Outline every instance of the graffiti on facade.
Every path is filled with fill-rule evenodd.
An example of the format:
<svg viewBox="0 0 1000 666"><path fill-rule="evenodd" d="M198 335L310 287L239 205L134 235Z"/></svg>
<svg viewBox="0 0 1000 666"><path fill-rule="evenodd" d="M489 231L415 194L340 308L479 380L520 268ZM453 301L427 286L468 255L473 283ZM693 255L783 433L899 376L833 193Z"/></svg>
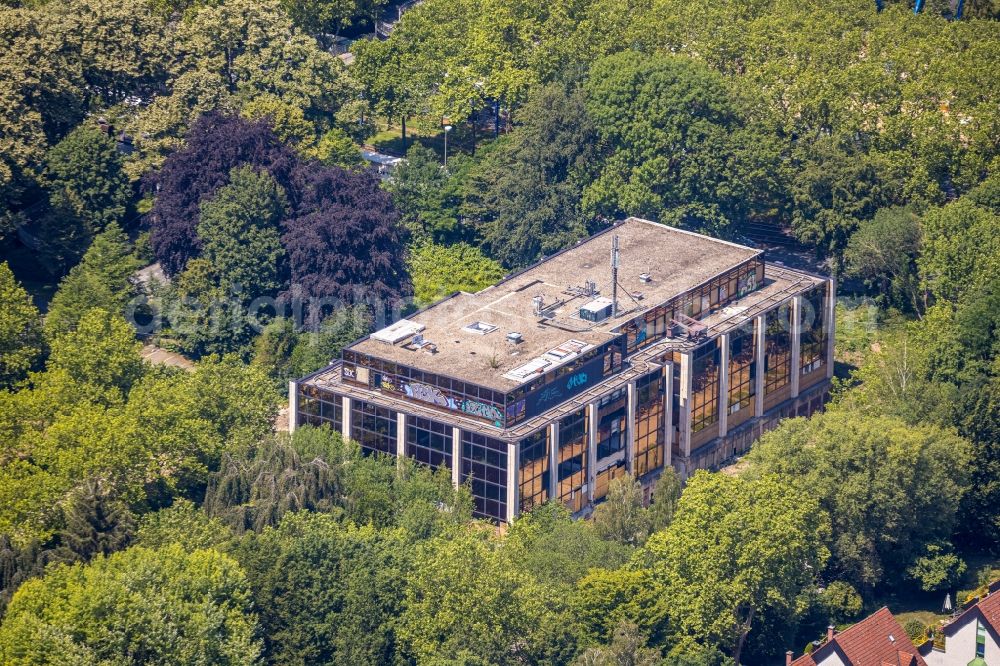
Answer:
<svg viewBox="0 0 1000 666"><path fill-rule="evenodd" d="M425 402L455 410L457 410L458 406L454 398L446 395L436 387L416 382L402 383L402 389L408 397Z"/></svg>

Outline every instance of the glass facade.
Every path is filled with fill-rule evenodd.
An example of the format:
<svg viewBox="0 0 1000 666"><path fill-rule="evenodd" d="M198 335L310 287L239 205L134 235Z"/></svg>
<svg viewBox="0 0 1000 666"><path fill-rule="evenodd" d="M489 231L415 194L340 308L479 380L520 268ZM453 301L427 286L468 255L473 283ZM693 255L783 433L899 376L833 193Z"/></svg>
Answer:
<svg viewBox="0 0 1000 666"><path fill-rule="evenodd" d="M636 409L634 474L638 477L659 469L665 462L664 395L664 380L662 371L656 371L638 379L636 383Z"/></svg>
<svg viewBox="0 0 1000 666"><path fill-rule="evenodd" d="M461 481L472 478L472 493L475 506L473 515L498 520L507 520L507 446L505 442L462 430L462 458Z"/></svg>
<svg viewBox="0 0 1000 666"><path fill-rule="evenodd" d="M827 361L827 329L826 322L827 316L825 304L826 296L826 284L814 288L803 295L801 302L800 317L801 334L800 341L800 370L802 375L808 374L826 365Z"/></svg>
<svg viewBox="0 0 1000 666"><path fill-rule="evenodd" d="M757 369L755 339L753 322L749 322L729 334L728 407L731 414L745 409L752 408L755 394L755 381Z"/></svg>
<svg viewBox="0 0 1000 666"><path fill-rule="evenodd" d="M406 428L406 455L435 469L440 466L451 467L452 457L452 427L448 425L420 417L408 416Z"/></svg>
<svg viewBox="0 0 1000 666"><path fill-rule="evenodd" d="M626 335L626 343L628 354L647 346L673 333L675 317L681 314L697 319L716 311L731 302L753 291L763 283L764 273L764 262L759 258L755 258L705 283L651 310L638 319L626 324L623 328Z"/></svg>
<svg viewBox="0 0 1000 666"><path fill-rule="evenodd" d="M588 427L587 408L582 409L562 419L559 428L559 446L557 454L557 485L558 499L563 502L574 512L583 508L587 503L587 494L584 489L587 481L588 453Z"/></svg>
<svg viewBox="0 0 1000 666"><path fill-rule="evenodd" d="M626 466L624 461L620 461L607 468L600 471L596 474L595 481L594 498L595 502L601 500L607 495L610 484L613 479L621 477L626 474Z"/></svg>
<svg viewBox="0 0 1000 666"><path fill-rule="evenodd" d="M370 403L354 399L351 404L351 439L359 443L366 453L380 452L395 455L397 451L397 413L389 409Z"/></svg>
<svg viewBox="0 0 1000 666"><path fill-rule="evenodd" d="M766 314L764 386L765 395L775 392L789 384L791 372L791 309L788 304L784 304Z"/></svg>
<svg viewBox="0 0 1000 666"><path fill-rule="evenodd" d="M720 351L718 339L700 347L694 351L692 361L691 432L696 433L717 423L719 419L719 377Z"/></svg>
<svg viewBox="0 0 1000 666"><path fill-rule="evenodd" d="M623 387L600 400L598 404L597 437L596 443L598 461L624 450L626 439L627 415L627 389Z"/></svg>
<svg viewBox="0 0 1000 666"><path fill-rule="evenodd" d="M519 446L519 498L521 512L526 512L548 500L548 491L551 476L550 472L549 439L550 428L546 427L530 436L521 440Z"/></svg>
<svg viewBox="0 0 1000 666"><path fill-rule="evenodd" d="M312 386L298 386L298 402L297 423L318 426L329 424L332 429L338 433L342 432L343 416L343 401L341 396Z"/></svg>

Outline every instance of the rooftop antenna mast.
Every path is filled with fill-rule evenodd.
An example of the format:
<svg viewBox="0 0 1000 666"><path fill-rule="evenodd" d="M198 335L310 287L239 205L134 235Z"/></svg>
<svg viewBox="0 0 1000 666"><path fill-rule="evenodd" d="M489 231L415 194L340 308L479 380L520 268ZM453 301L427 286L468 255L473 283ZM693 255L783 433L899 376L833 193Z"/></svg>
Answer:
<svg viewBox="0 0 1000 666"><path fill-rule="evenodd" d="M618 283L618 271L620 259L619 252L619 236L615 235L613 238L611 256L611 271L612 293L612 318L618 317L618 303L617 299Z"/></svg>

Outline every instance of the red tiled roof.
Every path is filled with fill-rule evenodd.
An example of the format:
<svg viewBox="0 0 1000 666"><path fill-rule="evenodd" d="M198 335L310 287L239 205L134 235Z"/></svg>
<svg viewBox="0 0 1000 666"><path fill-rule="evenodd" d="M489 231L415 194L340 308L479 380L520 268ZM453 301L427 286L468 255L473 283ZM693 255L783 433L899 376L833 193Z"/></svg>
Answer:
<svg viewBox="0 0 1000 666"><path fill-rule="evenodd" d="M977 604L985 622L989 624L996 632L1000 633L1000 591L996 592L992 592Z"/></svg>
<svg viewBox="0 0 1000 666"><path fill-rule="evenodd" d="M986 623L992 627L996 633L1000 633L1000 588L995 590L991 587L991 592L975 604L967 608L956 618L942 628L947 635L951 633L952 628L963 625L967 617L978 612Z"/></svg>
<svg viewBox="0 0 1000 666"><path fill-rule="evenodd" d="M846 659L851 666L927 666L917 649L889 610L884 607L875 613L838 634L815 650L811 655L805 655L794 661L792 666L814 666L826 656L835 650Z"/></svg>

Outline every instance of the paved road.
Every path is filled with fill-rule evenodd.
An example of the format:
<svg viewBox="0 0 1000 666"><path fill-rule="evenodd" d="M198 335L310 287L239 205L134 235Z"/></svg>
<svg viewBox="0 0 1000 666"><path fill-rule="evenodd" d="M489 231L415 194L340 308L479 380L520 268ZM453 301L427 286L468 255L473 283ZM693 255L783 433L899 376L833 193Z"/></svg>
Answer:
<svg viewBox="0 0 1000 666"><path fill-rule="evenodd" d="M192 361L181 355L158 347L148 343L143 346L141 353L143 358L153 364L160 365L164 365L181 368L188 371L193 371L195 365Z"/></svg>

